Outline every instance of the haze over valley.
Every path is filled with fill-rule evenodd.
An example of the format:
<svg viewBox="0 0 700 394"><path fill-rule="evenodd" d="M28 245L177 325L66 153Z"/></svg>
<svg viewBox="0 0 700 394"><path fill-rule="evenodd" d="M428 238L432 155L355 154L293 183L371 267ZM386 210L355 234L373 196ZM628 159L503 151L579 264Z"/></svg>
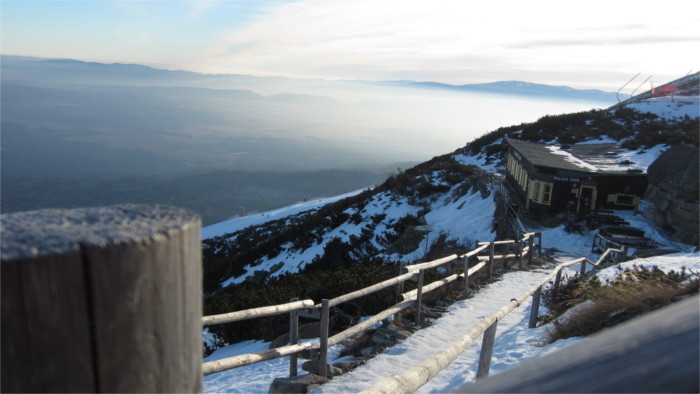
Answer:
<svg viewBox="0 0 700 394"><path fill-rule="evenodd" d="M614 93L514 82L462 86L408 81L371 82L367 81L332 81L234 75L208 75L189 72L161 70L139 65L89 63L71 60L2 56L2 212L52 207L94 206L123 202L165 203L189 207L202 215L206 224L237 215L262 210L310 198L332 195L376 184L397 169L455 149L483 133L506 124L537 120L541 116L610 106L614 101Z"/></svg>

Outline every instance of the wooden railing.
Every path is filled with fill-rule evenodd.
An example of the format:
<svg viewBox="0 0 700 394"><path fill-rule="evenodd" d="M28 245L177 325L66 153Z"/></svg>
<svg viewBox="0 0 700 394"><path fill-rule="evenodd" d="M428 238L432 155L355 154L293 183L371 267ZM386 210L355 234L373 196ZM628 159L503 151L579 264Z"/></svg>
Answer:
<svg viewBox="0 0 700 394"><path fill-rule="evenodd" d="M290 313L290 341L288 346L202 363L203 374L207 375L276 358L290 356L290 376L295 376L298 353L306 350L318 349L319 354L318 359L321 370L317 371L320 375L328 377L328 372L323 366L327 366L327 352L329 347L369 329L377 323L409 307L415 307L415 322L420 325L421 319L420 313L423 295L458 280L462 280L462 288L468 291L468 279L482 269L487 268L486 274L492 281L494 262L516 259L520 265L526 260L529 264L535 249L534 239L539 238L538 249L541 250L541 233L525 233L521 239L504 241L480 242L475 249L461 255L455 254L429 262L404 266L398 276L350 293L331 299L325 299L319 304L309 306L310 300L248 310L219 315L203 317L203 325L220 324L233 321L276 314ZM330 337L329 335L329 322L330 308L393 286L397 286L397 303L366 320ZM297 332L299 314L320 319L320 337L316 340L300 344ZM462 271L425 285L423 283L425 271L449 265ZM516 245L515 253L495 254L496 246ZM403 284L408 280L417 280L417 288L403 293ZM468 267L472 257L476 257L475 265ZM489 255L479 256L479 253L487 251Z"/></svg>
<svg viewBox="0 0 700 394"><path fill-rule="evenodd" d="M468 332L441 351L435 354L418 365L401 374L388 377L377 383L362 393L406 393L415 391L434 377L452 362L482 335L483 335L477 374L477 379L488 377L498 321L526 301L528 297L532 296L532 305L528 323L529 328L534 328L537 321L542 288L553 280L554 292L558 292L563 269L577 264L581 264L580 274L585 275L586 262L598 267L605 262L611 255L624 253L624 250L612 249L607 249L595 263L584 257L567 262L558 264L547 277L516 298L512 300L500 309L482 320Z"/></svg>

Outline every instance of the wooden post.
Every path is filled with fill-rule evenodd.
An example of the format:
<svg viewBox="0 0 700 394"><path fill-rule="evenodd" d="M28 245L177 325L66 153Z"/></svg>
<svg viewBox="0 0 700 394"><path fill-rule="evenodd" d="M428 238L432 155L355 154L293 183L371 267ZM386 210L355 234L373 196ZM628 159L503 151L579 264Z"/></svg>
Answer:
<svg viewBox="0 0 700 394"><path fill-rule="evenodd" d="M329 378L328 374L327 361L328 342L329 332L329 299L323 299L322 302L321 318L320 323L320 341L319 364L319 375L324 377Z"/></svg>
<svg viewBox="0 0 700 394"><path fill-rule="evenodd" d="M415 318L415 322L416 326L421 326L421 313L422 297L423 291L424 275L425 269L420 269L418 277L417 290L416 307Z"/></svg>
<svg viewBox="0 0 700 394"><path fill-rule="evenodd" d="M290 312L290 321L289 344L294 345L299 342L299 326L298 311L294 310ZM292 354L290 357L290 377L297 376L298 358L298 354ZM292 298L290 302L298 301L298 298Z"/></svg>
<svg viewBox="0 0 700 394"><path fill-rule="evenodd" d="M522 239L519 239L518 243L517 241L518 253L518 266L521 267L522 267L523 259L523 243Z"/></svg>
<svg viewBox="0 0 700 394"><path fill-rule="evenodd" d="M542 254L542 233L540 232L535 234L538 236L538 256L541 256Z"/></svg>
<svg viewBox="0 0 700 394"><path fill-rule="evenodd" d="M554 296L555 298L558 296L560 284L561 282L562 271L560 269L557 273L554 284Z"/></svg>
<svg viewBox="0 0 700 394"><path fill-rule="evenodd" d="M128 204L109 207L62 210L55 209L2 215L0 228L1 246L1 303L2 359L0 392L202 392L201 258L200 218L185 210L165 206Z"/></svg>
<svg viewBox="0 0 700 394"><path fill-rule="evenodd" d="M489 250L489 282L493 282L493 268L494 262L495 244L492 240L490 243Z"/></svg>
<svg viewBox="0 0 700 394"><path fill-rule="evenodd" d="M404 291L404 283L403 281L397 284L396 300L399 300ZM406 267L406 263L402 261L400 264L399 275L401 275L407 272Z"/></svg>
<svg viewBox="0 0 700 394"><path fill-rule="evenodd" d="M532 302L531 311L529 319L529 323L528 328L535 328L536 326L538 316L540 300L541 296L541 286L533 293L532 298Z"/></svg>
<svg viewBox="0 0 700 394"><path fill-rule="evenodd" d="M534 235L531 234L529 237L528 242L528 265L532 264L533 257L534 251Z"/></svg>
<svg viewBox="0 0 700 394"><path fill-rule="evenodd" d="M467 257L463 257L465 258L462 258L464 278L464 282L463 284L465 293L465 297L469 298L469 274L468 276L469 266L468 262L469 258Z"/></svg>
<svg viewBox="0 0 700 394"><path fill-rule="evenodd" d="M498 321L498 319L484 331L476 379L479 380L488 377L494 344Z"/></svg>
<svg viewBox="0 0 700 394"><path fill-rule="evenodd" d="M580 275L581 277L585 276L586 268L586 260L584 260L581 262Z"/></svg>

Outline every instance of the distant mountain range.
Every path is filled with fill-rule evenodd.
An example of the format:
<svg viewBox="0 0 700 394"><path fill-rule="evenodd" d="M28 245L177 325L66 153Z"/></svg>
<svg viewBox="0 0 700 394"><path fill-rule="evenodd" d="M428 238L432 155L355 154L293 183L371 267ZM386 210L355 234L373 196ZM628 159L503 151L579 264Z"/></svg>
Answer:
<svg viewBox="0 0 700 394"><path fill-rule="evenodd" d="M408 80L392 81L337 80L297 79L282 77L264 77L236 74L203 74L189 71L157 69L149 66L134 64L88 62L70 59L48 59L29 57L2 55L0 59L2 66L2 81L13 81L33 84L48 83L110 84L115 83L131 85L154 86L178 86L201 87L220 89L245 89L259 92L255 88L268 84L273 84L283 88L296 88L301 84L327 85L337 87L352 85L395 87L402 87L460 92L472 92L517 95L615 102L616 93L591 89L585 90L562 86L555 86L519 81L503 81L487 83L456 85L428 81L422 82Z"/></svg>
<svg viewBox="0 0 700 394"><path fill-rule="evenodd" d="M614 100L616 95L612 92L608 92L592 89L582 90L564 86L556 86L519 81L502 81L489 83L454 85L435 82L394 81L380 82L391 86L406 86L419 88L488 93L525 95L557 97L564 98L575 98L579 99L584 98L599 100Z"/></svg>

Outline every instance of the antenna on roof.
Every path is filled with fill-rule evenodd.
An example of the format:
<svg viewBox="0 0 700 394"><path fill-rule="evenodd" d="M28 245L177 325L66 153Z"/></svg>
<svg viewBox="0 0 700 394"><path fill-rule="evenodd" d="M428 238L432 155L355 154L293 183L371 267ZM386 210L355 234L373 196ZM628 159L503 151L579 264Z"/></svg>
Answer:
<svg viewBox="0 0 700 394"><path fill-rule="evenodd" d="M635 88L631 94L631 97L633 97L635 92L653 76L654 75L651 75L646 79L636 88Z"/></svg>
<svg viewBox="0 0 700 394"><path fill-rule="evenodd" d="M619 99L619 94L622 89L635 79L642 73L640 72L639 72L631 79L620 88L617 92L617 98L618 102L622 101Z"/></svg>

